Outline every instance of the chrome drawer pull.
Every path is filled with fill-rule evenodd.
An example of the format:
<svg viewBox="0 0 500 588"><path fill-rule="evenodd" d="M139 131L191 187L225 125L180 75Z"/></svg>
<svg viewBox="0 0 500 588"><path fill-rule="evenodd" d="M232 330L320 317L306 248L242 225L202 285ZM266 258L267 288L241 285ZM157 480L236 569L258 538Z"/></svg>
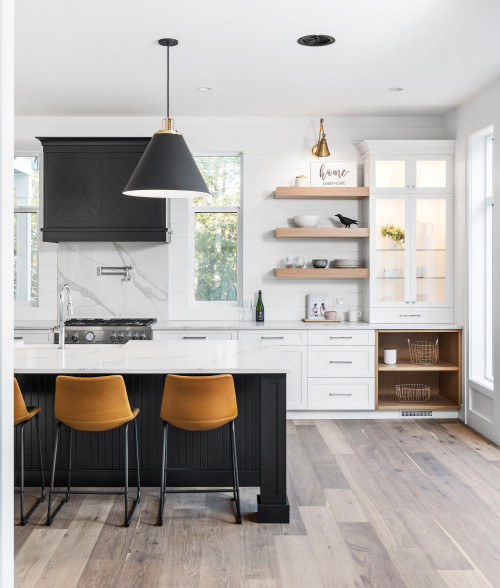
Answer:
<svg viewBox="0 0 500 588"><path fill-rule="evenodd" d="M401 314L398 316L403 317L421 317L421 314Z"/></svg>
<svg viewBox="0 0 500 588"><path fill-rule="evenodd" d="M350 361L346 361L334 360L330 360L329 364L351 364L354 362Z"/></svg>
<svg viewBox="0 0 500 588"><path fill-rule="evenodd" d="M329 393L330 396L350 396L353 394L351 393Z"/></svg>
<svg viewBox="0 0 500 588"><path fill-rule="evenodd" d="M261 336L261 339L278 339L280 340L286 338L283 336Z"/></svg>
<svg viewBox="0 0 500 588"><path fill-rule="evenodd" d="M197 340L205 340L206 338L206 336L183 336L183 339L187 339L192 340L192 339Z"/></svg>
<svg viewBox="0 0 500 588"><path fill-rule="evenodd" d="M350 336L330 336L330 339L351 339L354 337Z"/></svg>

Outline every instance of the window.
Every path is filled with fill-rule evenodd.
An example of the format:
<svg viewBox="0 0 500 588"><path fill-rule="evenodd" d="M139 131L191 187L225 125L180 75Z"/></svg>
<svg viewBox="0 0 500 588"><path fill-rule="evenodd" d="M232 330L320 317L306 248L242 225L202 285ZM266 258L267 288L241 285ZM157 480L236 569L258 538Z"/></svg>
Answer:
<svg viewBox="0 0 500 588"><path fill-rule="evenodd" d="M241 265L240 261L241 251L239 244L241 233L241 155L235 156L197 156L195 159L211 193L212 194L194 199L192 204L194 228L194 302L215 302L234 303L238 302Z"/></svg>
<svg viewBox="0 0 500 588"><path fill-rule="evenodd" d="M39 202L39 157L32 155L19 155L14 158L14 298L16 303L24 305L31 305L37 302L38 296L38 224Z"/></svg>
<svg viewBox="0 0 500 588"><path fill-rule="evenodd" d="M493 249L493 128L489 127L471 136L470 149L470 219L469 304L470 380L488 389L493 389L493 265L492 261Z"/></svg>

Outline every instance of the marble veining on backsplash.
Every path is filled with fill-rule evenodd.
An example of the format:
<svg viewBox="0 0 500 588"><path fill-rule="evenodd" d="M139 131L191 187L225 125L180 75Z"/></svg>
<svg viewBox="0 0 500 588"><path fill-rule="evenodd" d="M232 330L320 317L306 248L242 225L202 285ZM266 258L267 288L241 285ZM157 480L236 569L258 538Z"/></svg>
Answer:
<svg viewBox="0 0 500 588"><path fill-rule="evenodd" d="M160 320L168 320L168 244L122 243L88 243L60 242L58 246L58 288L67 283L72 291L74 316L80 318L141 317L156 318ZM131 266L130 281L124 279L120 276L98 275L98 266Z"/></svg>

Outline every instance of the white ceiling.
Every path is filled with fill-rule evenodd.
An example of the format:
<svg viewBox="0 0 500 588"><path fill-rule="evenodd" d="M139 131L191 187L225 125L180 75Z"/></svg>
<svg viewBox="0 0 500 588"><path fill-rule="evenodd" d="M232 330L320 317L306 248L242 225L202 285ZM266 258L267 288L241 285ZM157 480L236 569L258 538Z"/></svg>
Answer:
<svg viewBox="0 0 500 588"><path fill-rule="evenodd" d="M122 116L163 115L166 109L166 50L155 43L161 36L179 38L179 46L171 50L171 115L191 116L316 115L441 114L459 104L500 75L500 0L246 0L141 0L16 0L16 115L89 115ZM298 45L296 39L304 34L330 34L338 40L331 46L311 48ZM213 92L199 92L198 86L212 86ZM404 87L404 92L387 92L393 86Z"/></svg>

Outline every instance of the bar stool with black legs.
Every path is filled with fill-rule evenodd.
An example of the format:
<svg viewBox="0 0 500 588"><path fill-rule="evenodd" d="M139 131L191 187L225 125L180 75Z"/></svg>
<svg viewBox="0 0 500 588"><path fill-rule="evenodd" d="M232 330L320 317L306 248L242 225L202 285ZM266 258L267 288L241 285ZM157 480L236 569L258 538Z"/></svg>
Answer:
<svg viewBox="0 0 500 588"><path fill-rule="evenodd" d="M56 432L47 518L47 524L51 525L56 515L72 494L90 494L123 495L125 500L125 526L129 526L131 518L141 498L137 421L138 408L131 409L122 375L113 375L109 376L81 378L80 377L58 376L56 382L54 415L58 421ZM92 432L108 431L123 426L124 435L125 491L77 491L71 489L71 461L73 430ZM53 489L59 438L62 424L69 430L69 438L67 476L67 490L57 491ZM128 429L130 421L134 421L135 452L137 471L137 495L130 513L128 506L129 476L128 459ZM53 494L64 494L65 498L52 513Z"/></svg>
<svg viewBox="0 0 500 588"><path fill-rule="evenodd" d="M160 500L158 516L158 524L162 526L165 499L165 495L169 493L186 492L190 493L221 492L232 492L236 510L236 522L242 524L241 516L239 484L235 434L235 420L238 414L234 382L231 375L221 375L192 377L188 376L168 375L165 381L161 412L161 417L163 421L163 444ZM185 430L194 431L205 431L215 429L227 425L230 429L230 449L232 466L233 488L216 488L185 490L171 489L167 490L166 486L167 464L167 449L168 429L169 425Z"/></svg>
<svg viewBox="0 0 500 588"><path fill-rule="evenodd" d="M35 510L45 498L45 489L42 459L42 453L40 433L39 420L40 407L30 406L27 407L20 389L17 379L14 378L14 424L15 428L19 427L21 431L21 449L20 453L21 465L21 471L20 488L16 492L20 494L20 519L21 525L25 525ZM38 442L39 464L41 483L41 495L26 515L24 513L24 432L25 426L28 422L32 422L33 417L35 419Z"/></svg>

